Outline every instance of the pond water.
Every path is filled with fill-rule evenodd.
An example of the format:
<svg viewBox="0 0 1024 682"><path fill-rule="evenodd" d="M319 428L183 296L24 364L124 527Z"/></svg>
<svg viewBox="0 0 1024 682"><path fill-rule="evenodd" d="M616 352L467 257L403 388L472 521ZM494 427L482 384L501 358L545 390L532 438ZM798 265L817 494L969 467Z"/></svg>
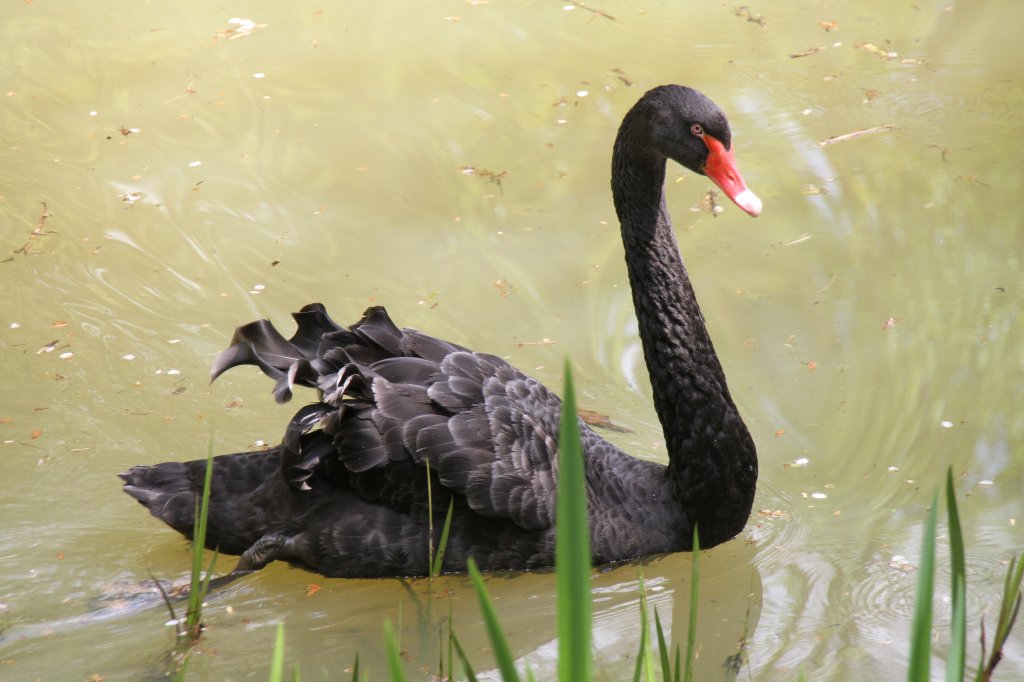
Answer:
<svg viewBox="0 0 1024 682"><path fill-rule="evenodd" d="M1021 193L1024 3L890 2L788 4L495 2L355 3L25 3L0 8L2 256L0 260L0 460L4 489L0 504L0 679L159 679L174 639L163 608L113 609L96 599L154 575L180 581L189 571L188 545L121 492L116 473L136 464L204 456L211 433L218 453L276 443L293 411L274 405L262 375L240 369L209 386L208 368L237 325L264 316L290 330L288 312L321 300L340 322L354 321L368 304L385 303L396 321L501 356L556 388L565 355L573 359L580 402L632 431L608 436L641 458L666 459L638 344L608 181L610 146L620 117L647 87L675 81L703 90L729 113L739 166L766 206L756 222L731 205L718 217L697 209L708 181L670 166L668 198L682 249L735 397L758 446L761 472L754 513L743 536L702 555L699 680L729 678L724 662L743 648L742 680L900 678L906 665L921 527L934 492L952 466L967 539L971 662L976 661L980 618L993 624L1006 561L1024 545L1024 353ZM304 679L340 679L355 657L383 676L383 621L396 623L411 679L430 679L449 612L479 670L492 661L466 579L344 581L274 565L210 598L207 632L188 676L198 680L264 679L277 622L285 622L288 662L299 663ZM639 632L637 576L641 571L673 640L685 641L691 557L684 554L594 572L598 680L631 679ZM545 680L554 671L554 576L539 573L488 578L516 654ZM948 550L941 527L935 665L948 638ZM1024 628L1018 626L1000 668L1000 679L1024 679ZM870 130L865 135L822 145L830 137Z"/></svg>

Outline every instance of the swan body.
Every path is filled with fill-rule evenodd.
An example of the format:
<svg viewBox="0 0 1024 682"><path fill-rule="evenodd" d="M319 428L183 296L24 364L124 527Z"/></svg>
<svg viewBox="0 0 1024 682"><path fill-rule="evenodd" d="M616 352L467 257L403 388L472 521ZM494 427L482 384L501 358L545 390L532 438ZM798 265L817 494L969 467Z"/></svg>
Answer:
<svg viewBox="0 0 1024 682"><path fill-rule="evenodd" d="M255 571L276 558L332 577L413 576L428 573L428 535L433 527L435 548L450 502L454 511L442 570L463 571L470 556L485 570L524 570L554 565L558 433L561 401L555 394L501 359L395 325L382 307L372 307L353 326L338 326L316 302L294 314L298 330L287 340L265 319L240 327L213 365L213 379L235 365L254 364L275 381L274 398L286 403L296 385L317 389L320 399L297 410L276 448L215 457L206 545L242 557L234 573ZM746 187L733 160L730 129L722 111L706 96L683 86L661 86L646 93L625 117L615 143L612 165L613 197L621 225L633 300L658 415L664 429L669 465L632 458L580 422L585 464L592 560L597 564L690 549L693 527L698 524L703 548L722 543L742 531L751 510L757 475L755 446L732 400L679 252L664 201L665 166L668 158L710 178L744 211L758 216L762 203ZM122 475L124 490L177 531L190 538L207 462L201 460L134 467ZM433 520L427 502L428 476L433 494Z"/></svg>

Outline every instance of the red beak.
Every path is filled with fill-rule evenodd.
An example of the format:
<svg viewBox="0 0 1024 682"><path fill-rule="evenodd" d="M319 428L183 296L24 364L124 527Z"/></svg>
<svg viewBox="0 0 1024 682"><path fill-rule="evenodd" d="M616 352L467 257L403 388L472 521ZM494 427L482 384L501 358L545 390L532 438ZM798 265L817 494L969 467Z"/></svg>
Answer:
<svg viewBox="0 0 1024 682"><path fill-rule="evenodd" d="M759 215L762 209L762 202L756 195L747 188L736 164L732 150L726 150L721 141L705 133L703 140L710 151L703 172L738 206L750 215L755 217Z"/></svg>

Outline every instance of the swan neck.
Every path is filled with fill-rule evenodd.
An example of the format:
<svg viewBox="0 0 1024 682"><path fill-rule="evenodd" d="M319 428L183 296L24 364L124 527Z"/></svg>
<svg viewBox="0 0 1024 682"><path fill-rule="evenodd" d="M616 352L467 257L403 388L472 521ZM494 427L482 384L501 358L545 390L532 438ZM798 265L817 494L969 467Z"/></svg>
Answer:
<svg viewBox="0 0 1024 682"><path fill-rule="evenodd" d="M668 473L673 494L692 523L698 523L703 545L720 535L727 539L741 529L751 508L756 466L753 442L736 409L681 256L668 213L664 197L665 159L648 153L632 154L617 143L613 161L613 196L620 221L633 300L646 364L649 370L654 402L664 433L669 459Z"/></svg>

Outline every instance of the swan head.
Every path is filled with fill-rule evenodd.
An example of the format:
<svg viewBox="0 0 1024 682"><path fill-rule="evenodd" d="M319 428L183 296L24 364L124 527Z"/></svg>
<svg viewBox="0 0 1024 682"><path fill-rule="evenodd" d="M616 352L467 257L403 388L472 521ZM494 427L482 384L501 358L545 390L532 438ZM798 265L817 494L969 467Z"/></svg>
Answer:
<svg viewBox="0 0 1024 682"><path fill-rule="evenodd" d="M725 114L710 98L695 90L682 86L670 85L655 88L644 95L637 106L649 126L649 144L662 155L673 160L692 171L706 176L719 187L730 200L751 216L759 216L763 203L746 185L736 163L731 143L731 131Z"/></svg>

